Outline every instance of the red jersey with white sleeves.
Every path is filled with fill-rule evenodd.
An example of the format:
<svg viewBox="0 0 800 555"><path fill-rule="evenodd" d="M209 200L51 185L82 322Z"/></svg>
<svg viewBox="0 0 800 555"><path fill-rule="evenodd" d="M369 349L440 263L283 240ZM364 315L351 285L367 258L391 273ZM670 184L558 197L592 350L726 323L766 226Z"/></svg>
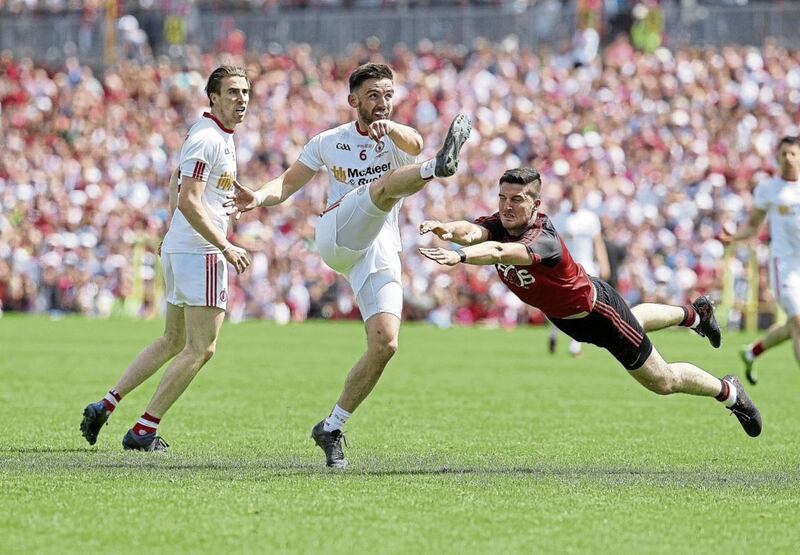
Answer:
<svg viewBox="0 0 800 555"><path fill-rule="evenodd" d="M208 112L192 126L182 146L180 158L179 192L184 177L188 176L206 183L202 196L202 202L212 222L223 234L227 236L228 220L224 206L225 196L231 193L236 175L236 160L233 131L224 127L215 116ZM218 249L206 240L192 227L180 210L175 210L161 250L167 253L219 253Z"/></svg>
<svg viewBox="0 0 800 555"><path fill-rule="evenodd" d="M514 242L525 245L533 260L531 264L522 266L495 264L500 279L524 302L539 309L551 318L563 318L593 310L594 290L589 278L582 266L576 263L549 219L545 214L539 213L532 225L519 236L510 235L502 225L498 212L490 216L478 218L475 223L489 231L489 240L505 243Z"/></svg>

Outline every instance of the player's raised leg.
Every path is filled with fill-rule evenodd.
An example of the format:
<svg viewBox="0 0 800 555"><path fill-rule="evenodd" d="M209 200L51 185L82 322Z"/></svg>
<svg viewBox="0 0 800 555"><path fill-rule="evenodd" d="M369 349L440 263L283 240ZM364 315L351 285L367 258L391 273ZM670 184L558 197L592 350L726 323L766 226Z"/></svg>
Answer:
<svg viewBox="0 0 800 555"><path fill-rule="evenodd" d="M704 370L688 362L667 363L654 347L643 366L638 369L630 371L630 375L649 390L661 395L680 393L700 396L713 397L724 404L737 418L747 434L753 438L761 434L761 417L758 410L749 398L737 377L729 374L720 380Z"/></svg>
<svg viewBox="0 0 800 555"><path fill-rule="evenodd" d="M167 368L145 412L136 424L128 431L123 440L124 449L143 450L163 450L158 448L161 442L156 433L158 424L164 415L185 390L201 368L214 354L219 330L224 320L225 309L203 306L185 306L184 310L186 331L186 341L183 349Z"/></svg>
<svg viewBox="0 0 800 555"><path fill-rule="evenodd" d="M166 320L164 334L141 351L125 371L115 386L100 401L86 405L80 427L82 434L90 445L94 445L101 429L115 409L121 399L140 385L183 349L185 343L184 308L167 303Z"/></svg>
<svg viewBox="0 0 800 555"><path fill-rule="evenodd" d="M379 179L370 184L369 190L371 199L378 208L387 212L401 199L420 191L428 181L435 177L445 178L453 175L457 171L459 152L471 133L471 123L469 117L464 114L459 114L451 123L443 144L435 157L420 164L413 164L401 167L390 173L385 174Z"/></svg>
<svg viewBox="0 0 800 555"><path fill-rule="evenodd" d="M721 331L715 317L713 301L706 296L700 296L690 304L679 306L650 303L645 303L635 306L631 310L646 332L655 331L674 326L682 326L691 328L702 337L706 337L714 348L718 348L721 343Z"/></svg>

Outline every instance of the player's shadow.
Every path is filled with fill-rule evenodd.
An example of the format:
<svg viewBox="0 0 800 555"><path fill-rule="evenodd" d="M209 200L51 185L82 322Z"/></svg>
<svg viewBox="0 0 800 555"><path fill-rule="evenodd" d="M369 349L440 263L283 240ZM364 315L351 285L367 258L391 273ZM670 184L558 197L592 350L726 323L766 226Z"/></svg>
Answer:
<svg viewBox="0 0 800 555"><path fill-rule="evenodd" d="M85 448L55 447L22 447L0 446L0 453L17 454L43 454L50 453L54 454L63 453L80 453L89 451Z"/></svg>

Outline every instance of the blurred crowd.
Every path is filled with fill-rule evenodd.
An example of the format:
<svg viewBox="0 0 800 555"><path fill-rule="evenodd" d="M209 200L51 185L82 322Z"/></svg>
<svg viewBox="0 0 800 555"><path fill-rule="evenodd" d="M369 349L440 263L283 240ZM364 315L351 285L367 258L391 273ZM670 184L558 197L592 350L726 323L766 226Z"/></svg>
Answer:
<svg viewBox="0 0 800 555"><path fill-rule="evenodd" d="M756 182L775 172L774 149L782 135L797 134L800 120L800 54L768 43L762 48L725 47L720 50L658 49L648 54L637 51L621 36L599 53L531 51L511 39L496 45L477 40L469 49L421 43L414 50L399 46L386 56L378 48L360 47L341 57L314 54L309 46L294 45L281 52L247 56L244 61L252 80L251 104L245 122L235 131L240 181L253 187L279 174L296 159L304 143L318 132L354 119L347 102L347 76L355 66L368 60L388 62L396 72L395 120L416 126L426 141L423 159L434 155L452 118L461 110L473 114L474 128L455 178L433 182L403 204L401 224L407 318L429 320L441 326L482 322L504 325L542 321L540 313L520 303L496 278L494 267L457 266L446 270L419 256L415 250L432 239L416 232L424 219L471 219L497 211L497 179L506 168L532 164L543 174L543 212L553 215L569 208L569 189L583 187L586 207L600 215L612 260L612 280L631 304L647 301L680 303L701 292L720 298L724 274L733 277L736 295L743 299L746 279L744 248L723 271L723 247L715 237L724 223L741 221ZM224 59L189 53L188 61L123 62L100 77L73 58L55 72L7 55L0 56L0 299L3 311L76 312L103 317L117 313L153 315L161 311L163 288L156 249L169 223L167 182L187 130L208 104L202 89L209 72ZM231 272L230 319L267 318L279 321L359 317L348 285L320 261L313 242L315 220L325 204L325 175L318 178L281 206L249 212L231 226L234 241L252 251L253 266L241 277Z"/></svg>

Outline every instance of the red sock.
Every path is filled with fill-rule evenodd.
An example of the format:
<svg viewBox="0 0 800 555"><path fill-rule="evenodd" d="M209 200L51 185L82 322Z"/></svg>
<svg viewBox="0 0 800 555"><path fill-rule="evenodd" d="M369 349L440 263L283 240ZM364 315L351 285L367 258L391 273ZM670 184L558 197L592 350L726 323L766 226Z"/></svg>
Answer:
<svg viewBox="0 0 800 555"><path fill-rule="evenodd" d="M101 401L104 405L108 413L112 413L115 409L119 401L121 401L122 397L120 394L113 389L111 389Z"/></svg>
<svg viewBox="0 0 800 555"><path fill-rule="evenodd" d="M757 357L765 351L762 341L759 341L753 345L751 349L752 354L754 358Z"/></svg>
<svg viewBox="0 0 800 555"><path fill-rule="evenodd" d="M133 428L134 433L139 436L156 432L158 426L160 422L160 418L157 418L145 412L139 419Z"/></svg>
<svg viewBox="0 0 800 555"><path fill-rule="evenodd" d="M680 322L679 326L688 327L693 327L697 323L699 323L699 316L696 310L690 303L681 307L684 311L684 319Z"/></svg>

